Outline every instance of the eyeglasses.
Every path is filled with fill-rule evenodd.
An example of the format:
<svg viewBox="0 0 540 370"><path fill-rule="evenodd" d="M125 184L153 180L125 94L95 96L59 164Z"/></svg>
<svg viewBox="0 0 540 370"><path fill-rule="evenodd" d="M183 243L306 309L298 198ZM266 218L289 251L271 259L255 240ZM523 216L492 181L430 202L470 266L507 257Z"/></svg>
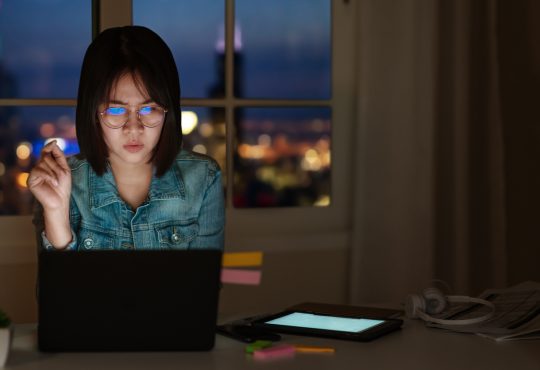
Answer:
<svg viewBox="0 0 540 370"><path fill-rule="evenodd" d="M140 106L136 112L138 119L144 127L152 128L157 126L164 122L167 110L159 106L154 106L148 105L148 106ZM100 113L103 123L110 128L117 129L121 128L128 122L130 109L124 107L109 107Z"/></svg>

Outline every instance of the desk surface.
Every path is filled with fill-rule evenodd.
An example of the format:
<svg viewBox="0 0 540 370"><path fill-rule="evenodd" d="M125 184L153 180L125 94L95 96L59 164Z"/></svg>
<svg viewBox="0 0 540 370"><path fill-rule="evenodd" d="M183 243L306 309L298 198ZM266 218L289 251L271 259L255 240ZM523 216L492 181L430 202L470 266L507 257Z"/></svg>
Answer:
<svg viewBox="0 0 540 370"><path fill-rule="evenodd" d="M217 336L214 350L207 352L158 352L112 353L40 353L36 348L36 325L16 325L10 358L5 369L52 369L57 370L88 369L208 369L233 370L254 368L303 369L315 370L320 369L436 369L440 370L449 369L486 369L495 370L499 369L540 370L540 341L536 340L497 343L474 335L449 333L438 329L427 328L420 322L406 320L401 331L395 332L368 343L353 342L294 336L283 336L283 343L307 344L332 346L336 348L336 354L298 354L292 359L278 359L266 362L256 361L244 352L245 344L219 335Z"/></svg>

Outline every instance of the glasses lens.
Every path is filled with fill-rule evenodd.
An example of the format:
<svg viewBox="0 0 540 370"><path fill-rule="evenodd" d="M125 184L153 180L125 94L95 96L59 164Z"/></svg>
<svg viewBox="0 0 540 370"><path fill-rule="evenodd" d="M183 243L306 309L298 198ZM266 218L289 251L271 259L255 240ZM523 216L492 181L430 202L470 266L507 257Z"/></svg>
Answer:
<svg viewBox="0 0 540 370"><path fill-rule="evenodd" d="M144 106L139 109L139 116L142 123L146 126L152 127L160 124L164 121L165 112L163 108L155 106Z"/></svg>
<svg viewBox="0 0 540 370"><path fill-rule="evenodd" d="M122 116L126 114L127 113L127 109L123 107L110 107L106 109L106 113L109 115L114 116Z"/></svg>
<svg viewBox="0 0 540 370"><path fill-rule="evenodd" d="M141 122L144 126L151 127L157 126L163 122L166 112L163 108L156 106L142 106L138 111L138 116ZM129 110L125 107L109 107L102 112L103 119L108 126L114 128L121 128L129 121Z"/></svg>
<svg viewBox="0 0 540 370"><path fill-rule="evenodd" d="M106 121L110 126L117 127L122 127L127 120L128 116L128 110L124 107L110 107L105 110L103 116Z"/></svg>

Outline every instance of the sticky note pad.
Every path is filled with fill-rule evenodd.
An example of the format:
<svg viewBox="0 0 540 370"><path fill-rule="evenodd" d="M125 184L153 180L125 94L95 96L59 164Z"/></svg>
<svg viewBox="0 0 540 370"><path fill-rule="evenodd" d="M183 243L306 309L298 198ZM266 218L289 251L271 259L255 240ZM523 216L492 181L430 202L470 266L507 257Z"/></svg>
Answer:
<svg viewBox="0 0 540 370"><path fill-rule="evenodd" d="M250 354L254 353L257 350L259 350L270 347L272 346L273 342L264 340L258 340L246 346L245 351L245 352Z"/></svg>
<svg viewBox="0 0 540 370"><path fill-rule="evenodd" d="M223 253L222 266L225 267L254 267L262 265L263 256L262 252L237 252L232 253Z"/></svg>
<svg viewBox="0 0 540 370"><path fill-rule="evenodd" d="M296 350L294 346L285 344L278 346L257 350L253 353L253 357L258 360L294 357Z"/></svg>
<svg viewBox="0 0 540 370"><path fill-rule="evenodd" d="M221 282L224 283L236 284L247 285L259 285L261 280L261 271L257 270L247 270L237 269L223 268L221 272Z"/></svg>

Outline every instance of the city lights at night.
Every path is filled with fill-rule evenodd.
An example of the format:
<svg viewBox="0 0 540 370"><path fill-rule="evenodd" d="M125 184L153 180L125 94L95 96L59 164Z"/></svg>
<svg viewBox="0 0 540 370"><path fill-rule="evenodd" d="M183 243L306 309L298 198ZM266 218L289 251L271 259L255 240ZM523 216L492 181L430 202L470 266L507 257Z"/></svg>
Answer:
<svg viewBox="0 0 540 370"><path fill-rule="evenodd" d="M330 185L331 171L331 108L321 102L321 107L234 106L234 122L226 122L226 108L223 102L217 106L182 106L183 148L214 157L223 170L223 186L227 185L227 177L232 175L232 202L235 207L326 206L331 203ZM241 99L319 99L323 102L331 97L330 0L278 1L271 3L237 0L232 51L234 55L234 96ZM19 99L75 99L83 54L92 37L90 5L66 0L58 0L52 5L40 2L29 8L18 2L4 2L0 11L0 98ZM167 7L156 7L148 0L133 0L133 22L154 29L171 47L180 72L182 98L223 99L225 92L225 60L224 3L207 0L194 1L167 1ZM75 108L71 106L36 106L20 104L16 106L0 106L0 214L28 214L31 210L31 197L26 187L25 177L37 160L44 145L54 139L67 156L79 153L75 130ZM191 15L177 23L175 13ZM233 140L228 142L227 130L233 131ZM279 14L270 10L274 7L281 7Z"/></svg>
<svg viewBox="0 0 540 370"><path fill-rule="evenodd" d="M32 144L28 142L23 142L18 145L16 149L16 154L19 159L24 160L28 159L30 156L32 152Z"/></svg>
<svg viewBox="0 0 540 370"><path fill-rule="evenodd" d="M198 117L195 112L189 111L182 111L181 120L182 118L182 134L184 135L188 135L197 127L198 123Z"/></svg>

